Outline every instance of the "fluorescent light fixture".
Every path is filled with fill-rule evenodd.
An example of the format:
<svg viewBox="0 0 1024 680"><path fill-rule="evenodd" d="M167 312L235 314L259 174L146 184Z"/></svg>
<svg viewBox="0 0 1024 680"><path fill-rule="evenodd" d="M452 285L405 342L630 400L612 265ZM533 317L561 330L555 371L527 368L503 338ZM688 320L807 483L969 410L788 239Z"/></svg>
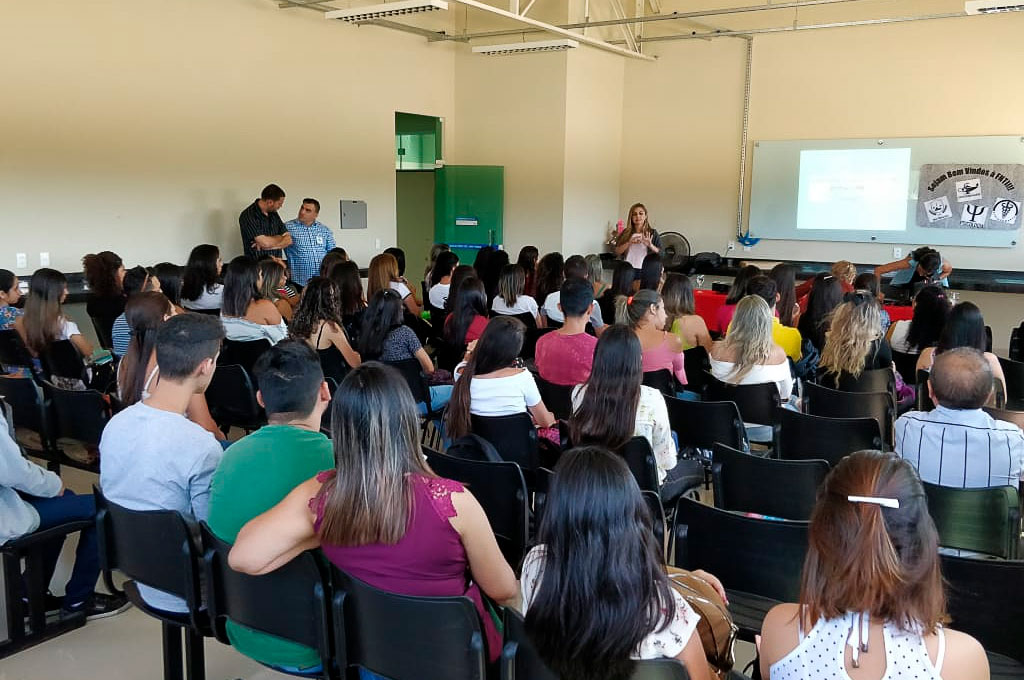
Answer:
<svg viewBox="0 0 1024 680"><path fill-rule="evenodd" d="M1005 0L966 0L965 5L965 12L969 15L993 14L1020 11L1024 11L1024 3L1010 3Z"/></svg>
<svg viewBox="0 0 1024 680"><path fill-rule="evenodd" d="M579 47L579 42L569 39L555 39L557 40L536 41L504 44L480 46L473 47L471 52L486 55L503 55L525 53L560 51Z"/></svg>
<svg viewBox="0 0 1024 680"><path fill-rule="evenodd" d="M355 23L390 18L412 14L448 9L448 3L444 0L397 0L399 1L326 12L324 15L326 19L335 19Z"/></svg>

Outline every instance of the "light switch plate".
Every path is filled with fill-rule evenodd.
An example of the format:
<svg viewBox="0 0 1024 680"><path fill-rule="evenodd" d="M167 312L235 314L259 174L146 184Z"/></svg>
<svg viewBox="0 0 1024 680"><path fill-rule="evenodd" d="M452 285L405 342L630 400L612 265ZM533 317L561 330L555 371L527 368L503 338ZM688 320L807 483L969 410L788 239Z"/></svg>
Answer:
<svg viewBox="0 0 1024 680"><path fill-rule="evenodd" d="M27 268L27 253L16 253L16 268L22 269Z"/></svg>
<svg viewBox="0 0 1024 680"><path fill-rule="evenodd" d="M50 252L40 252L39 259L40 263L40 267L46 267L50 266Z"/></svg>
<svg viewBox="0 0 1024 680"><path fill-rule="evenodd" d="M898 260L898 259L902 259L903 256L901 247L893 247L893 257Z"/></svg>

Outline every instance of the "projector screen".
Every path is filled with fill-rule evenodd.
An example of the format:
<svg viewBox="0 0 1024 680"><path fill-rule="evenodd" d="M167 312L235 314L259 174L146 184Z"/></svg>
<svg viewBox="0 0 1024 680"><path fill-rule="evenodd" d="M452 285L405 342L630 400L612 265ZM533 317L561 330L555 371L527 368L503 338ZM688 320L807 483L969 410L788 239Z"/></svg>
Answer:
<svg viewBox="0 0 1024 680"><path fill-rule="evenodd" d="M907 200L910 193L911 148L884 148L880 149L846 149L804 150L800 152L799 181L796 228L800 230L841 230L904 231L907 225Z"/></svg>

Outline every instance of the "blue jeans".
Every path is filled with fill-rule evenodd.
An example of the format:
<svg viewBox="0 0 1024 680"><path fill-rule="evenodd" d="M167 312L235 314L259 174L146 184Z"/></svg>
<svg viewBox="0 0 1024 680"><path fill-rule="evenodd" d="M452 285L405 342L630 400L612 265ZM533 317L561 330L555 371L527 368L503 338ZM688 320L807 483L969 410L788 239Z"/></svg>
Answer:
<svg viewBox="0 0 1024 680"><path fill-rule="evenodd" d="M75 561L71 577L66 586L64 602L65 606L80 604L93 594L99 574L100 563L95 525L80 532ZM44 530L70 521L94 519L96 512L93 494L77 495L67 489L63 495L52 498L25 497L25 500L36 509L40 518L39 530ZM51 579L64 542L59 539L45 549L44 560L45 577L48 583Z"/></svg>
<svg viewBox="0 0 1024 680"><path fill-rule="evenodd" d="M430 393L431 406L434 411L438 411L448 404L453 390L453 385L435 385L429 387ZM417 406L421 415L426 415L427 410L425 402L419 402Z"/></svg>

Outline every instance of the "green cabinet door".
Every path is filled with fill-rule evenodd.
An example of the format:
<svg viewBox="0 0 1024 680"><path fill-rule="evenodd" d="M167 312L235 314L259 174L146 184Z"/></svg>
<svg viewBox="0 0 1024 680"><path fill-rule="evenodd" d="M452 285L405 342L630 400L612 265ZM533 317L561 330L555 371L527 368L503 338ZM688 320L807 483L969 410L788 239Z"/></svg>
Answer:
<svg viewBox="0 0 1024 680"><path fill-rule="evenodd" d="M447 165L438 169L435 174L435 236L437 242L448 243L463 263L472 264L478 249L486 245L499 246L503 243L504 167L500 166L469 166Z"/></svg>

